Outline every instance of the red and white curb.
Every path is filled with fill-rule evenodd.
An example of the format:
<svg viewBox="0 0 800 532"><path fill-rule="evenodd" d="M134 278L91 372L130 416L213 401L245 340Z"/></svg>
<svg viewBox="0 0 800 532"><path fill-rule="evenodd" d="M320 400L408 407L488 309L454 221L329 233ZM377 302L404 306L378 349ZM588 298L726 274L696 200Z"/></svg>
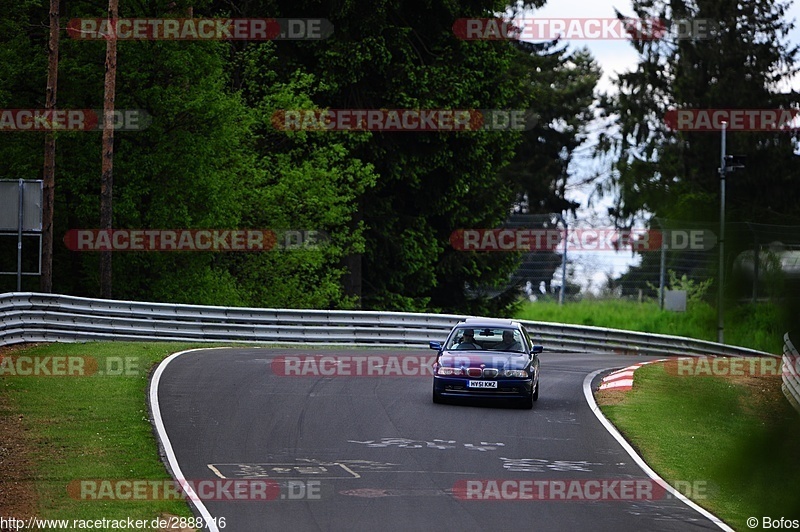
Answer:
<svg viewBox="0 0 800 532"><path fill-rule="evenodd" d="M634 376L635 371L644 365L657 362L663 362L669 359L658 359L660 360L649 361L636 364L613 372L609 374L602 379L601 384L598 389L603 390L610 389L618 391L627 391L632 389Z"/></svg>

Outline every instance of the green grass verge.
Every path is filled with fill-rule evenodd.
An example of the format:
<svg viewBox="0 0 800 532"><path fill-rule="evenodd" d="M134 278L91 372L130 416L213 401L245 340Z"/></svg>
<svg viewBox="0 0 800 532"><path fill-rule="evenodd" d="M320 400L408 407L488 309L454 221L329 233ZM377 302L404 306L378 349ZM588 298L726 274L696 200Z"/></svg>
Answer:
<svg viewBox="0 0 800 532"><path fill-rule="evenodd" d="M636 370L634 389L603 406L613 394L598 392L598 400L603 412L635 447L648 464L666 480L687 482L705 489L696 493L695 502L708 509L737 530L747 530L747 517L799 518L800 514L800 493L797 488L800 471L800 418L780 392L780 377L756 377L728 379L719 377L678 376L665 371L663 364L652 364Z"/></svg>
<svg viewBox="0 0 800 532"><path fill-rule="evenodd" d="M677 335L704 340L717 341L717 321L716 310L707 303L691 303L686 313L661 310L655 302L638 302L619 300L586 300L579 302L569 302L563 305L552 302L525 303L515 317L518 319L605 327L661 334ZM726 343L779 354L782 348L785 321L780 307L767 303L755 304L746 304L730 308L725 315L725 337Z"/></svg>
<svg viewBox="0 0 800 532"><path fill-rule="evenodd" d="M150 368L172 352L199 346L175 343L121 343L46 344L6 353L10 356L90 357L104 373L87 376L8 376L11 367L7 365L0 382L5 408L0 409L0 416L22 417L24 447L29 451L39 517L56 519L152 519L163 512L188 517L192 515L186 503L180 500L126 501L82 501L68 491L71 482L90 479L161 480L170 478L158 455L157 446L148 416L146 390ZM129 358L123 370L120 362Z"/></svg>

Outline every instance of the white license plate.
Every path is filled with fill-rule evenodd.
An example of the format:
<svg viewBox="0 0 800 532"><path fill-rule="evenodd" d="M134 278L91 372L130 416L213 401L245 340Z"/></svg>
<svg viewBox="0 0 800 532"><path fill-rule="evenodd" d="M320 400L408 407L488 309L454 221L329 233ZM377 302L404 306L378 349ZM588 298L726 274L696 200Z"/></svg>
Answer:
<svg viewBox="0 0 800 532"><path fill-rule="evenodd" d="M469 388L497 388L497 382L495 381L471 380L467 383Z"/></svg>

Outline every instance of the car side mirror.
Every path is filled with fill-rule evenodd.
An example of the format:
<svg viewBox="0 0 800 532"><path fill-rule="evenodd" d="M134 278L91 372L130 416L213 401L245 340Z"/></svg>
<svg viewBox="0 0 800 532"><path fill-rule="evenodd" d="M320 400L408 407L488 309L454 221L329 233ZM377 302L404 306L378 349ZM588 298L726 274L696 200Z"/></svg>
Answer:
<svg viewBox="0 0 800 532"><path fill-rule="evenodd" d="M442 349L441 343L440 342L430 341L429 344L429 348L432 349L439 351Z"/></svg>
<svg viewBox="0 0 800 532"><path fill-rule="evenodd" d="M543 351L543 346L541 345L534 345L532 346L532 350L531 352L536 354L544 352Z"/></svg>

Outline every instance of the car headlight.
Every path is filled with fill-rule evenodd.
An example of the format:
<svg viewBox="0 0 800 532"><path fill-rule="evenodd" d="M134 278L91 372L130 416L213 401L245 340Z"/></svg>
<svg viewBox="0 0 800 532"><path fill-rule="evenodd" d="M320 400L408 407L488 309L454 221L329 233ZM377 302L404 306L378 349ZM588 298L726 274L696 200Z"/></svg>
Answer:
<svg viewBox="0 0 800 532"><path fill-rule="evenodd" d="M444 376L460 376L464 375L464 371L460 368L448 367L439 367L437 370L437 375Z"/></svg>
<svg viewBox="0 0 800 532"><path fill-rule="evenodd" d="M502 373L504 377L527 378L529 375L527 371L525 370L506 370Z"/></svg>

